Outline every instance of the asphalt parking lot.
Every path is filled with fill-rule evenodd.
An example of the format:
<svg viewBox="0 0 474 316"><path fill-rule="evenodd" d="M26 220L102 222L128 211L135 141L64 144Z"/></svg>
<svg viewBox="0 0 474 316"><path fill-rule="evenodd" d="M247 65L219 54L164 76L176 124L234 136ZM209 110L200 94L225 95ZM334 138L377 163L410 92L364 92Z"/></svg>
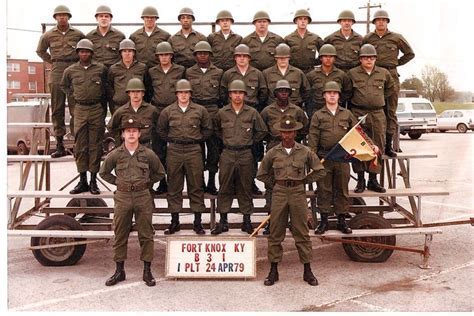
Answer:
<svg viewBox="0 0 474 316"><path fill-rule="evenodd" d="M142 264L139 260L139 247L136 239L131 239L129 245L129 259L126 263L127 280L113 287L105 287L104 282L114 271L111 244L106 242L88 245L85 255L76 265L67 267L45 267L39 264L28 249L29 238L8 237L7 270L8 311L46 312L77 311L186 311L283 312L287 311L330 312L398 311L425 312L441 311L473 312L474 302L471 286L474 282L474 252L473 227L469 225L442 227L443 233L434 236L430 261L432 269L426 270L417 267L421 260L419 254L397 251L384 263L361 263L350 261L338 243L325 243L313 238L313 270L319 281L319 286L311 287L302 280L303 267L299 262L292 238L285 240L283 262L279 265L280 281L270 288L262 284L269 268L266 256L266 239L257 239L257 278L245 280L177 280L164 278L166 244L162 238L155 243L156 254L152 269L157 280L157 286L149 289L141 280ZM438 158L411 160L411 182L413 187L432 187L451 192L449 196L423 198L423 223L474 217L474 170L473 166L474 132L462 133L426 134L416 141L402 136L401 147L405 153L437 153ZM71 178L72 163L62 163L52 167L54 187L58 188ZM423 236L398 236L397 245L418 248L423 247ZM16 188L18 184L18 165L8 165L8 187ZM52 201L57 205L64 205L65 200ZM253 222L259 221L263 217L253 216ZM169 221L166 216L157 220Z"/></svg>

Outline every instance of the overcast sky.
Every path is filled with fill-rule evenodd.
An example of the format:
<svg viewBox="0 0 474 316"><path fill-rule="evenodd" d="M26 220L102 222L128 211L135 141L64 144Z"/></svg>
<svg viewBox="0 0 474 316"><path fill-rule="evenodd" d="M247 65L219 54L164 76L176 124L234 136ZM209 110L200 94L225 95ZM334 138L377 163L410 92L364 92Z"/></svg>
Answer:
<svg viewBox="0 0 474 316"><path fill-rule="evenodd" d="M194 10L197 21L204 22L214 21L218 10L227 9L232 12L235 20L241 22L250 21L257 10L268 10L272 21L291 21L295 10L302 8L309 9L314 21L334 21L341 10L348 9L354 11L357 21L365 21L366 11L358 8L366 4L367 0L346 0L330 1L308 0L243 0L233 1L211 0L195 1L187 0L161 1L139 0L130 1L94 0L65 0L59 1L7 0L6 47L7 53L13 58L21 58L39 61L35 52L41 29L41 23L54 23L52 12L57 5L64 4L69 7L73 16L70 23L95 23L94 13L98 5L105 4L111 7L114 15L113 23L141 23L140 15L143 8L148 5L153 5L158 9L160 18L157 22L177 22L177 13L183 6L189 6ZM421 76L421 70L425 64L435 65L448 74L452 86L457 90L474 92L474 81L472 73L474 69L472 23L474 8L472 1L450 0L415 1L411 0L391 0L377 1L371 0L372 4L382 4L382 8L388 11L391 19L388 29L402 34L414 49L416 57L406 65L398 68L403 80L413 75ZM337 24L331 25L311 25L309 29L324 38L338 28ZM294 30L294 26L270 26L271 30L283 37ZM235 26L233 30L244 36L253 31L252 27ZM119 27L127 37L139 26ZM358 23L354 26L357 32L365 35L365 23ZM166 25L165 29L173 35L179 28ZM207 35L211 31L210 26L196 28ZM79 27L85 33L94 27ZM32 31L21 31L12 29L23 29Z"/></svg>

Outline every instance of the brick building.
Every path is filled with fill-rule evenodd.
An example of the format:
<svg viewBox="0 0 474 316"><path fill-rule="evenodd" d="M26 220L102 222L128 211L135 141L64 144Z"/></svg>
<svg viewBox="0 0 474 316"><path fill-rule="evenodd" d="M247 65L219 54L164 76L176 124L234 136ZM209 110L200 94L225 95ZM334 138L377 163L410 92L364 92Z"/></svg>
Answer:
<svg viewBox="0 0 474 316"><path fill-rule="evenodd" d="M31 62L25 59L14 59L7 56L7 102L12 102L12 95L18 93L44 93L49 92L47 85L51 65L41 62ZM46 73L45 70L45 65L46 67Z"/></svg>

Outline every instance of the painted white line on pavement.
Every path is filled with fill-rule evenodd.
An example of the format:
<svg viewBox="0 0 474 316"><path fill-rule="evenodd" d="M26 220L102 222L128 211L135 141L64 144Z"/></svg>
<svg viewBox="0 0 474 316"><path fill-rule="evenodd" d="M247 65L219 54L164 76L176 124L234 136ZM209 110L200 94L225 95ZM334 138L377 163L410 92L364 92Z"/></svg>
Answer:
<svg viewBox="0 0 474 316"><path fill-rule="evenodd" d="M454 204L444 203L435 202L423 200L422 204L429 204L443 206L451 207L456 208L462 209L473 210L474 208L472 207L467 207Z"/></svg>
<svg viewBox="0 0 474 316"><path fill-rule="evenodd" d="M375 305L364 302L354 299L355 300L351 300L351 302L361 306L367 308L367 311L372 312L372 311L381 312L395 312L392 310L388 309Z"/></svg>

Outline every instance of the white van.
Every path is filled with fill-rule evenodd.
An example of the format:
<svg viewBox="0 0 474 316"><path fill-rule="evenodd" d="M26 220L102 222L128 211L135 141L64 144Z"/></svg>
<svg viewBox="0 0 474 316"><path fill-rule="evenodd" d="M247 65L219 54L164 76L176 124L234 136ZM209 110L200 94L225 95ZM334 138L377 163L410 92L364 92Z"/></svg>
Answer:
<svg viewBox="0 0 474 316"><path fill-rule="evenodd" d="M436 112L430 101L424 98L399 98L397 110L396 114L401 135L405 135L408 134L411 139L416 139L420 138L422 134L434 131L437 129L437 119Z"/></svg>

